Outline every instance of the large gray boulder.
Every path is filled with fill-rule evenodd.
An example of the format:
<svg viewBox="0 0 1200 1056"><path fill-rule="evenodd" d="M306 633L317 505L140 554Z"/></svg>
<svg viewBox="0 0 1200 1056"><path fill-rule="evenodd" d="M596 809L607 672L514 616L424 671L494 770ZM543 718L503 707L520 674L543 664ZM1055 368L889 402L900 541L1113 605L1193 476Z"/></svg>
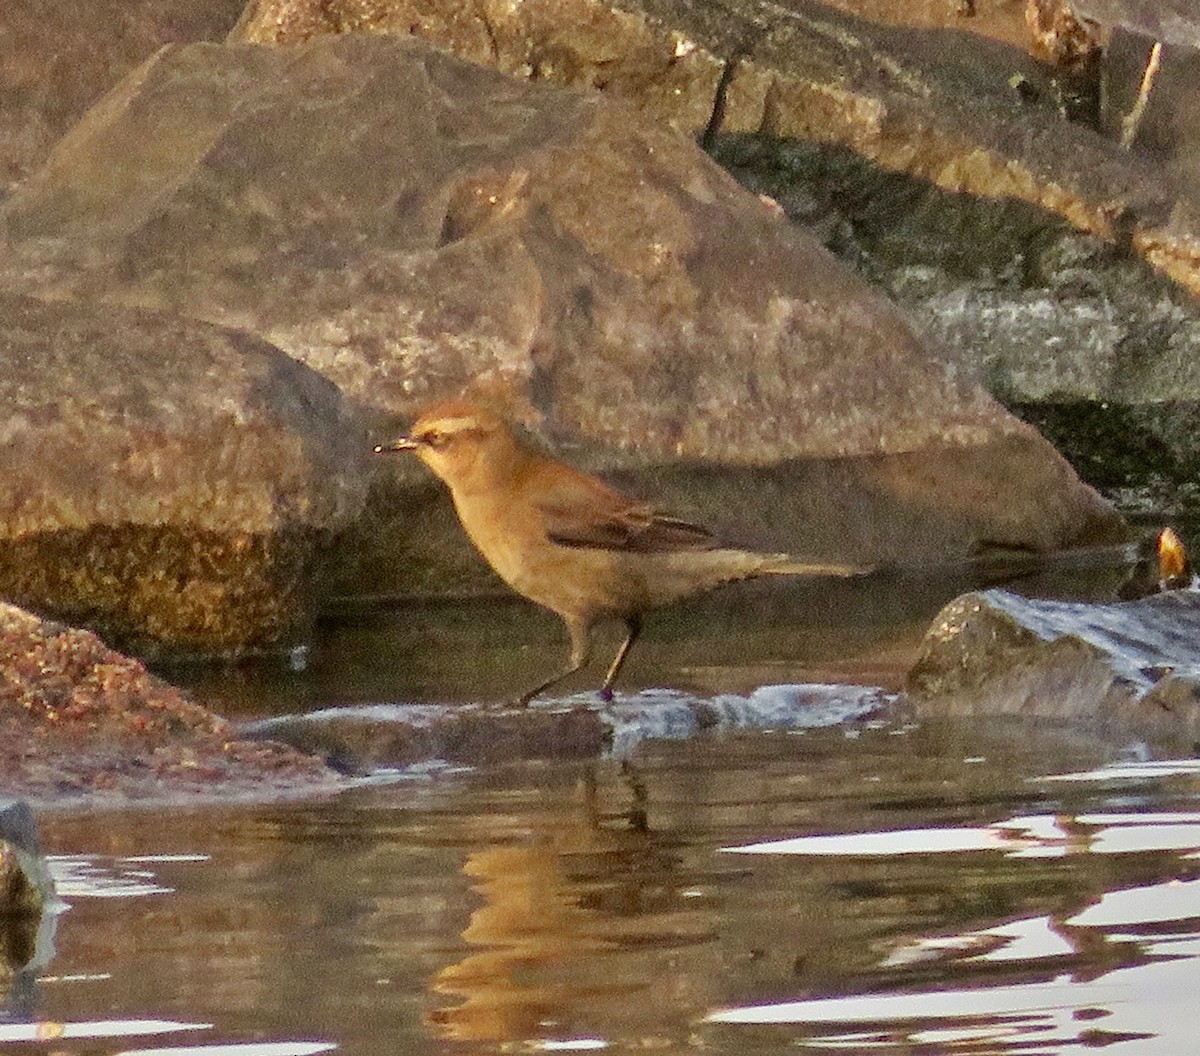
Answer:
<svg viewBox="0 0 1200 1056"><path fill-rule="evenodd" d="M147 654L209 656L279 648L300 640L314 615L314 557L325 541L357 513L363 495L363 433L333 385L257 337L164 313L0 295L0 595L60 617L82 621Z"/></svg>
<svg viewBox="0 0 1200 1056"><path fill-rule="evenodd" d="M522 82L462 62L418 41L348 34L290 48L196 45L163 50L98 104L0 211L5 250L0 285L80 303L148 307L251 330L333 381L361 407L394 421L407 419L422 402L468 386L506 405L574 459L629 477L626 482L746 543L825 556L916 564L958 563L1012 550L1038 553L1123 539L1120 520L1033 429L1005 413L952 357L921 343L898 311L676 133L600 96ZM476 578L438 491L418 469L392 459L398 482L366 539L390 559L356 546L361 583L394 591L445 583L448 571Z"/></svg>

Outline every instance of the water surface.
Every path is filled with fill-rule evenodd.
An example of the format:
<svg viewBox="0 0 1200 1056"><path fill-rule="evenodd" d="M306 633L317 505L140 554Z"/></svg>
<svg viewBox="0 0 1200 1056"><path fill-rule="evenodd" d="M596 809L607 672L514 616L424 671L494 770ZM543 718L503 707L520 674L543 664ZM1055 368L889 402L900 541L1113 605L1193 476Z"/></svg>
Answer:
<svg viewBox="0 0 1200 1056"><path fill-rule="evenodd" d="M347 1054L601 1052L1055 1054L1102 1046L1137 1054L1193 1053L1193 998L1200 985L1200 764L1145 761L1146 749L1053 726L999 720L921 724L823 708L825 728L715 732L682 740L623 740L626 759L526 760L469 768L434 759L400 773L375 774L343 794L293 803L45 812L39 818L67 909L56 918L55 956L14 982L0 1025L0 1052L164 1056L303 1056L329 1050ZM652 619L621 683L627 694L649 685L710 702L732 693L767 701L792 698L771 683L838 681L897 687L932 616L951 595L976 584L889 579L728 592ZM281 664L173 673L226 713L250 718L357 704L442 705L505 699L563 660L558 622L518 603L466 605L403 606L327 622L301 670ZM1024 582L1030 593L1112 600L1122 585L1101 575L1086 586Z"/></svg>
<svg viewBox="0 0 1200 1056"><path fill-rule="evenodd" d="M632 762L519 763L480 771L429 766L392 785L369 785L319 803L42 816L43 834L70 908L59 918L56 955L36 983L17 983L0 1040L42 1053L180 1051L236 1056L290 1056L332 1046L345 1053L597 1051L1055 1053L1108 1044L1136 1054L1194 1052L1191 1009L1200 979L1200 766L1121 762L1121 749L1047 726L856 724L799 733L742 733L640 745Z"/></svg>

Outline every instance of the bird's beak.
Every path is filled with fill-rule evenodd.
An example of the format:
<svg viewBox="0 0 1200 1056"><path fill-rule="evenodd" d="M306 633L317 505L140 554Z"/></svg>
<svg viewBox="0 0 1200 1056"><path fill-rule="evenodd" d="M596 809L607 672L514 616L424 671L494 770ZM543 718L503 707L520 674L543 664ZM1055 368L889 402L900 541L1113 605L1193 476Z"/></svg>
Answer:
<svg viewBox="0 0 1200 1056"><path fill-rule="evenodd" d="M401 436L390 444L384 445L376 445L373 450L375 454L413 450L417 449L420 445L418 441L409 436Z"/></svg>

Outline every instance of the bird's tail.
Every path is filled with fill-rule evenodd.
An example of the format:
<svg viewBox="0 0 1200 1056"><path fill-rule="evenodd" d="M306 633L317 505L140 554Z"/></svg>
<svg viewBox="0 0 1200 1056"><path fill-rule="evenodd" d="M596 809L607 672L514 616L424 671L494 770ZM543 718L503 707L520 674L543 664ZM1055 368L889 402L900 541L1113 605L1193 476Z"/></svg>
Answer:
<svg viewBox="0 0 1200 1056"><path fill-rule="evenodd" d="M876 566L833 563L810 562L802 560L787 554L768 555L766 559L755 571L754 575L778 575L839 577L844 578L869 574L875 570Z"/></svg>

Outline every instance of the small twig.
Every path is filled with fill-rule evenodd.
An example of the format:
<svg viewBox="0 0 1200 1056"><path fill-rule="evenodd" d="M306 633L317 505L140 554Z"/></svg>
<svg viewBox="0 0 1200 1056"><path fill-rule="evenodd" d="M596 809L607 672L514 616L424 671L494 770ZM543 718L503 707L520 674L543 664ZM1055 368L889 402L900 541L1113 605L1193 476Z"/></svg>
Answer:
<svg viewBox="0 0 1200 1056"><path fill-rule="evenodd" d="M1155 41L1150 53L1140 84L1137 98L1132 109L1122 121L1122 130L1120 140L1121 147L1129 151L1135 141L1139 127L1148 104L1150 94L1161 64L1162 41Z"/></svg>

